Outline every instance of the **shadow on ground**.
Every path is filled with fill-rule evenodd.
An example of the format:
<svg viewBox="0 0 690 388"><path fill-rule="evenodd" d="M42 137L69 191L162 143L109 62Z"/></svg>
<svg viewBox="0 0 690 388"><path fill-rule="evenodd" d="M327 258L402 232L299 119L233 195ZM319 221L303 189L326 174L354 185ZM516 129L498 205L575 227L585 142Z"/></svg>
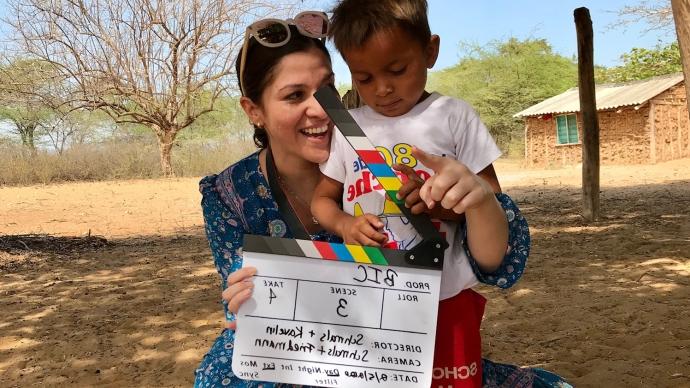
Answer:
<svg viewBox="0 0 690 388"><path fill-rule="evenodd" d="M580 216L581 198L579 188L527 187L515 189L512 193L530 222L533 244L527 271L520 282L508 292L482 288L489 301L483 326L484 354L501 361L541 367L555 371L567 377L577 386L690 387L690 326L687 322L687 313L690 309L690 181L680 181L667 184L603 189L601 196L602 220L587 225Z"/></svg>
<svg viewBox="0 0 690 388"><path fill-rule="evenodd" d="M0 308L3 312L0 327L0 386L32 386L38 384L61 385L178 386L189 386L193 379L193 371L221 326L220 306L217 302L220 288L203 232L198 230L172 237L145 237L112 241L99 245L84 239L80 243L74 238L51 237L53 248L27 236L18 236L29 249L23 251L14 246L10 255L5 248L0 273ZM3 236L6 243L12 236Z"/></svg>

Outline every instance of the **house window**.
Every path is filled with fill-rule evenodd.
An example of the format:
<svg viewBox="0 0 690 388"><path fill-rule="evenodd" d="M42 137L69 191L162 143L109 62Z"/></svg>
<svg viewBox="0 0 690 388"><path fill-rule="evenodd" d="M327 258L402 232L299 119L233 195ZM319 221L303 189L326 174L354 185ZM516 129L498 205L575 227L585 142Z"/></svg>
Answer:
<svg viewBox="0 0 690 388"><path fill-rule="evenodd" d="M557 132L557 144L575 144L579 143L578 136L576 114L571 114L569 115L562 115L556 116Z"/></svg>

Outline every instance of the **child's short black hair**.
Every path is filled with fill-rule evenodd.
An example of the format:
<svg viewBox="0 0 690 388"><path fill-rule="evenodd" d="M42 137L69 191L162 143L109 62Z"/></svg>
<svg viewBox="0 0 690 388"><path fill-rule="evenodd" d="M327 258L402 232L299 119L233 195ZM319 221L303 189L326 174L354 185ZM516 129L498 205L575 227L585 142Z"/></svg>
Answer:
<svg viewBox="0 0 690 388"><path fill-rule="evenodd" d="M407 32L425 48L432 37L427 16L427 0L342 0L334 9L329 33L329 37L333 40L336 47L341 53L345 50L363 45L367 39L377 32L393 29L399 27Z"/></svg>

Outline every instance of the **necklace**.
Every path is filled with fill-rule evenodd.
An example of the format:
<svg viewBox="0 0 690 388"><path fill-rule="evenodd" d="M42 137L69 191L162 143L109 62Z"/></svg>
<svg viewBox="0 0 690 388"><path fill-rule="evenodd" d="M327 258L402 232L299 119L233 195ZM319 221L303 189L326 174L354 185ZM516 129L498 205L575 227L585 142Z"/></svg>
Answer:
<svg viewBox="0 0 690 388"><path fill-rule="evenodd" d="M319 223L317 219L311 214L310 207L309 203L307 202L294 192L289 185L285 182L280 174L276 171L279 185L308 210L312 220L313 224L318 225Z"/></svg>

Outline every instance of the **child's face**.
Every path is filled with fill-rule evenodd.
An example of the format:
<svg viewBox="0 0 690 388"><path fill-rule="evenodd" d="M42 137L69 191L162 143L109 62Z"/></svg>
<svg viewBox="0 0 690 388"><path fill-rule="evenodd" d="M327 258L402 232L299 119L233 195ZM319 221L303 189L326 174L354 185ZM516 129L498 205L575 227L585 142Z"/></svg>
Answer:
<svg viewBox="0 0 690 388"><path fill-rule="evenodd" d="M401 28L397 27L391 30L378 32L371 36L362 46L342 51L342 55L348 65L358 92L366 104L379 113L385 116L392 117L403 115L412 109L420 100L423 96L427 77L427 69L433 66L438 55L439 39L437 35L432 36L430 42L424 47Z"/></svg>

